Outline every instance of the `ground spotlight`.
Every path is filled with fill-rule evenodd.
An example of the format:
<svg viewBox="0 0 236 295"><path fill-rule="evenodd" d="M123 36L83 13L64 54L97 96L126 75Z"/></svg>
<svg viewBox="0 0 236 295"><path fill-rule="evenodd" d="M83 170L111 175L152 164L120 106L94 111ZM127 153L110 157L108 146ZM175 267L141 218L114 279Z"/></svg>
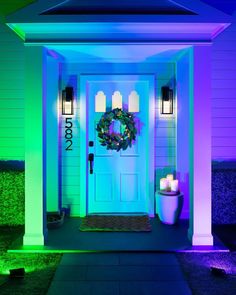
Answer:
<svg viewBox="0 0 236 295"><path fill-rule="evenodd" d="M10 274L11 275L9 275L11 279L18 278L24 278L25 273L25 269L23 268L19 268L15 269L11 269L9 270Z"/></svg>
<svg viewBox="0 0 236 295"><path fill-rule="evenodd" d="M210 272L211 270L212 275L219 277L225 277L227 274L225 270L221 268L214 267L210 267Z"/></svg>

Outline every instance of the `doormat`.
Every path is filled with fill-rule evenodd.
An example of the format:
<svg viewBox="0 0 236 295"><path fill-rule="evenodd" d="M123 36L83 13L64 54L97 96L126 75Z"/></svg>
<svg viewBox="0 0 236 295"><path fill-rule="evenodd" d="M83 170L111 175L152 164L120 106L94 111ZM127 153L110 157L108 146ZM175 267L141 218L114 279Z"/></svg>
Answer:
<svg viewBox="0 0 236 295"><path fill-rule="evenodd" d="M82 218L82 222L80 226L80 231L90 231L94 232L98 231L111 232L150 232L151 230L151 226L149 218L147 215L130 216L112 215L92 215L88 216L84 217L86 218Z"/></svg>

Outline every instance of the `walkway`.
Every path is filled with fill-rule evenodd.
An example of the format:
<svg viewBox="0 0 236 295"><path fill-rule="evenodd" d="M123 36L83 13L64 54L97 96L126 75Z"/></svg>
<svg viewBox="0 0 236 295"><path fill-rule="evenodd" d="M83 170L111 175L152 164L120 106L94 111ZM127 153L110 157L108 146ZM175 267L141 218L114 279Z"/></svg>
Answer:
<svg viewBox="0 0 236 295"><path fill-rule="evenodd" d="M158 253L136 253L88 253L64 254L55 274L47 295L68 295L72 294L87 295L151 295L155 294L162 295L190 295L192 294L184 277L178 262L174 254Z"/></svg>

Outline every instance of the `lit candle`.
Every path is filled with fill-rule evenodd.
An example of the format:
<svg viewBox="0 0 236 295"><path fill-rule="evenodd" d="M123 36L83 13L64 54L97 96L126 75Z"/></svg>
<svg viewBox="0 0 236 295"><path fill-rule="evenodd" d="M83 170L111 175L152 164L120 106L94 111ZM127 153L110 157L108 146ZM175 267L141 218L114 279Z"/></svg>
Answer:
<svg viewBox="0 0 236 295"><path fill-rule="evenodd" d="M170 181L170 183L171 191L176 192L180 191L179 190L178 184L178 180L174 180Z"/></svg>
<svg viewBox="0 0 236 295"><path fill-rule="evenodd" d="M172 181L174 179L173 174L168 174L167 177L166 177L168 181Z"/></svg>
<svg viewBox="0 0 236 295"><path fill-rule="evenodd" d="M169 182L166 178L162 178L161 180L160 178L160 190L167 190L168 188Z"/></svg>

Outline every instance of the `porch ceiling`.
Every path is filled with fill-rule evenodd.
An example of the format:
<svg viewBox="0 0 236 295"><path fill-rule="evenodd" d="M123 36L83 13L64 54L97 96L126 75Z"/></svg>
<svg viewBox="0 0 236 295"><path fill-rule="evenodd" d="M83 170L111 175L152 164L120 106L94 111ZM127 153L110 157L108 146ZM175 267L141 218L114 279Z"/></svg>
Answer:
<svg viewBox="0 0 236 295"><path fill-rule="evenodd" d="M141 62L145 63L162 62L173 62L177 60L184 50L190 47L185 45L173 45L165 44L167 45L147 44L102 44L58 45L51 44L47 46L48 50L48 54L55 58L59 59L61 62L82 63L94 62L99 63L105 62L118 63L123 62L128 63Z"/></svg>

